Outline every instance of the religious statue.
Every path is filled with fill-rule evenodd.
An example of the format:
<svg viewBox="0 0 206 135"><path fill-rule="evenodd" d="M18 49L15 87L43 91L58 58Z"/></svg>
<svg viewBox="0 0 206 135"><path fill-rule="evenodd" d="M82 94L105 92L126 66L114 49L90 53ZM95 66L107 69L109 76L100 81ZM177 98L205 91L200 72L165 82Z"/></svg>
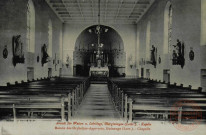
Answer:
<svg viewBox="0 0 206 135"><path fill-rule="evenodd" d="M181 41L180 43L179 39L177 39L177 43L176 47L177 45L178 56L180 56L182 51L181 50L182 46L181 48Z"/></svg>
<svg viewBox="0 0 206 135"><path fill-rule="evenodd" d="M194 52L192 46L190 49L189 56L189 58L192 62L194 59Z"/></svg>
<svg viewBox="0 0 206 135"><path fill-rule="evenodd" d="M128 59L129 59L129 64L131 69L133 66L133 56L131 54Z"/></svg>
<svg viewBox="0 0 206 135"><path fill-rule="evenodd" d="M18 36L13 36L12 42L12 46L13 58L13 64L15 67L17 63L24 63L25 58L24 57L23 48L23 44L21 40L21 35L16 35Z"/></svg>
<svg viewBox="0 0 206 135"><path fill-rule="evenodd" d="M174 46L174 48L172 56L172 64L175 65L180 65L182 69L184 67L185 61L184 55L184 51L185 45L184 47L184 42L181 43L178 38L177 40L177 44L172 46Z"/></svg>
<svg viewBox="0 0 206 135"><path fill-rule="evenodd" d="M39 54L37 57L37 64L39 61Z"/></svg>
<svg viewBox="0 0 206 135"><path fill-rule="evenodd" d="M68 55L67 54L66 63L66 67L68 68L69 67L69 63L70 59Z"/></svg>
<svg viewBox="0 0 206 135"><path fill-rule="evenodd" d="M42 66L49 61L49 56L47 52L47 47L45 43L42 47L41 51L42 53L42 62L41 60Z"/></svg>
<svg viewBox="0 0 206 135"><path fill-rule="evenodd" d="M161 63L161 59L160 54L158 59L159 65Z"/></svg>
<svg viewBox="0 0 206 135"><path fill-rule="evenodd" d="M6 59L8 55L8 52L6 44L3 51L3 58Z"/></svg>
<svg viewBox="0 0 206 135"><path fill-rule="evenodd" d="M156 60L157 48L154 47L154 45L152 45L151 54L151 60L150 61L153 66L154 64L155 69L156 67Z"/></svg>

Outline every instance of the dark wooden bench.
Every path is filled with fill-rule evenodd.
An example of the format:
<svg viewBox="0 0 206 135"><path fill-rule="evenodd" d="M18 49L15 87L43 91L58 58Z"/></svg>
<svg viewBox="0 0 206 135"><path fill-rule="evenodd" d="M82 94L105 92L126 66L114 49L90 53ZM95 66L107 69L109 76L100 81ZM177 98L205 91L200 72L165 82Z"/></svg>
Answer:
<svg viewBox="0 0 206 135"><path fill-rule="evenodd" d="M4 109L11 109L11 105L12 106L14 119L16 119L16 109L18 109L20 113L21 112L26 112L30 113L37 112L61 112L61 119L63 120L65 117L65 112L68 112L68 119L71 118L71 114L75 113L74 112L74 108L78 105L80 100L82 100L84 94L89 86L89 78L85 79L86 78L80 80L79 82L77 78L77 81L73 80L71 81L67 78L66 77L64 82L64 79L59 79L59 77L57 82L56 78L49 83L49 80L45 80L37 82L23 83L19 84L11 85L7 87L0 87L0 96L2 100L0 102L0 106L1 110ZM51 104L55 104L53 109ZM64 110L67 109L67 111Z"/></svg>
<svg viewBox="0 0 206 135"><path fill-rule="evenodd" d="M12 109L13 114L13 118L7 118L7 119L16 121L17 120L27 119L31 120L33 117L34 119L33 114L35 112L39 112L48 113L49 111L50 115L52 113L60 113L60 118L56 117L55 116L55 120L60 120L64 121L65 119L65 109L64 98L62 97L56 97L54 102L54 98L53 97L53 101L44 100L43 98L38 98L38 100L35 100L34 98L31 100L25 99L15 98L15 100L10 99L8 102L7 99L2 99L0 103L0 108L3 109ZM17 111L18 109L18 113L25 112L28 114L27 117L22 117L22 114L21 117L17 117ZM54 119L54 117L50 117L50 119ZM36 116L35 119L37 118ZM46 98L48 98L47 96Z"/></svg>
<svg viewBox="0 0 206 135"><path fill-rule="evenodd" d="M112 80L108 80L108 86L111 94L114 100L114 103L116 107L120 110L122 116L124 116L126 121L127 120L131 121L138 117L134 116L136 115L163 115L167 120L169 115L172 113L167 113L172 110L171 109L172 105L177 101L181 100L185 100L194 101L196 106L200 106L202 110L196 110L186 107L184 107L190 105L190 107L195 107L195 106L191 104L187 104L174 114L173 112L172 115L177 115L177 119L180 123L182 119L182 112L187 111L197 111L205 114L206 107L206 103L205 94L201 93L197 90L193 90L180 87L168 87L168 85L164 85L167 87L158 87L162 84L162 83L151 81L135 79L124 79L126 80L122 79L120 80L118 79L114 81ZM156 85L156 84L160 84L160 85Z"/></svg>

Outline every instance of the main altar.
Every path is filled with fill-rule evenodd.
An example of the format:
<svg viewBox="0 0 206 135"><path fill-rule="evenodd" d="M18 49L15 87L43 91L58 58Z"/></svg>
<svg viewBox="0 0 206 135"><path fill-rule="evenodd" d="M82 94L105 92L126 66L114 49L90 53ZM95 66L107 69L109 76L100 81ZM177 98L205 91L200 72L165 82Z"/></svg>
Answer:
<svg viewBox="0 0 206 135"><path fill-rule="evenodd" d="M104 44L100 42L100 36L103 31L106 32L107 32L108 29L102 29L104 28L100 26L100 0L99 0L98 7L99 5L98 18L98 24L95 29L94 31L97 36L97 44L92 44L92 47L95 47L96 49L95 48L92 54L91 52L90 59L90 69L89 74L91 77L91 79L96 81L105 80L108 76L109 78L109 71L108 64L109 60L108 59L109 55L106 53L105 53L103 48ZM92 31L91 29L90 32Z"/></svg>
<svg viewBox="0 0 206 135"><path fill-rule="evenodd" d="M90 67L90 76L95 77L109 77L109 71L108 67Z"/></svg>
<svg viewBox="0 0 206 135"><path fill-rule="evenodd" d="M96 33L98 38L98 43L96 44L97 48L98 49L93 51L95 52L91 53L90 60L90 65L91 63L90 68L89 75L91 76L92 80L105 80L106 77L109 77L108 59L108 57L109 57L107 53L104 53L103 48L104 44L100 43L100 34L102 30L101 29L100 25L97 25L96 29Z"/></svg>
<svg viewBox="0 0 206 135"><path fill-rule="evenodd" d="M92 80L105 80L105 78L109 77L109 70L107 62L107 58L102 56L104 55L103 54L99 54L98 51L100 51L100 48L97 52L96 57L97 58L92 60L94 61L92 61L90 69L89 74L92 78Z"/></svg>

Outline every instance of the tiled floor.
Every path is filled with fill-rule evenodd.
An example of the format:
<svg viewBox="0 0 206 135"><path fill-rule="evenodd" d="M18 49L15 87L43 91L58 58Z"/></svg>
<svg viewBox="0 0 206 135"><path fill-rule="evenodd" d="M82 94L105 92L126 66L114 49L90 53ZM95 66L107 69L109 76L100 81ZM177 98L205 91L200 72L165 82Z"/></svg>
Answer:
<svg viewBox="0 0 206 135"><path fill-rule="evenodd" d="M110 94L108 89L107 84L91 84L86 94L84 99L78 109L75 116L75 119L93 119L91 120L100 119L109 119L116 120L120 119L120 116L118 112L116 111L115 110L111 100Z"/></svg>

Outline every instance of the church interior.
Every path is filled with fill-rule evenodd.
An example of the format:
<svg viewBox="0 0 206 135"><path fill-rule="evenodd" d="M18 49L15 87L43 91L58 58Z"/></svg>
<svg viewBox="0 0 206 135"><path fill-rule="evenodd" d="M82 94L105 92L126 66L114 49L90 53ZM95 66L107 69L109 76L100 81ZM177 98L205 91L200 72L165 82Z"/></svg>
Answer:
<svg viewBox="0 0 206 135"><path fill-rule="evenodd" d="M69 121L73 119L103 119L122 120L128 122L137 122L142 120L155 121L171 121L184 124L198 123L205 124L206 120L206 12L206 0L1 0L0 3L0 54L0 121L33 121L44 120Z"/></svg>

